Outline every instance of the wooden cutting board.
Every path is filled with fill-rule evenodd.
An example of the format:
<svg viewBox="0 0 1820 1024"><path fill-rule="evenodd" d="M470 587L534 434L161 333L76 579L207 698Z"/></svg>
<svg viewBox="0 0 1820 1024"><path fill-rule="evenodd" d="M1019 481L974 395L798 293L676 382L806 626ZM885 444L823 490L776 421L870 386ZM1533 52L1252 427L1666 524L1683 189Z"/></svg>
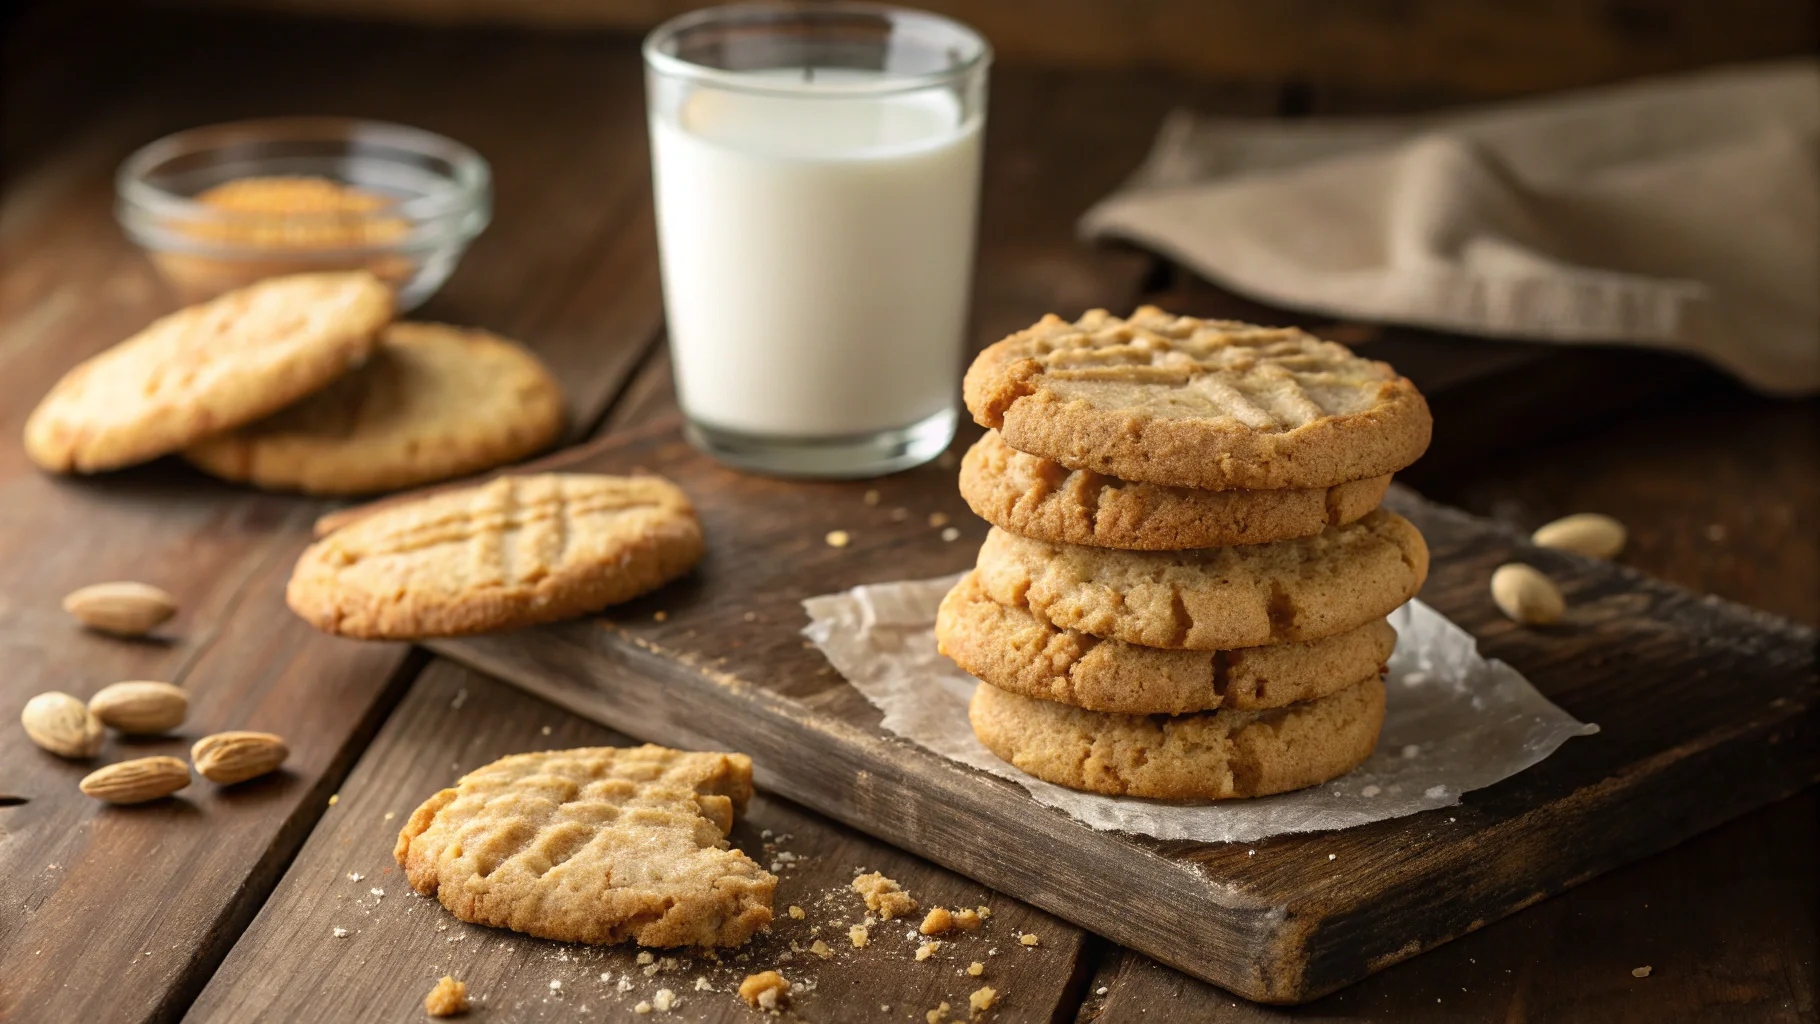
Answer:
<svg viewBox="0 0 1820 1024"><path fill-rule="evenodd" d="M1423 529L1434 556L1423 598L1479 637L1484 653L1513 664L1557 704L1603 731L1570 742L1542 763L1449 808L1333 833L1294 835L1246 845L1165 842L1093 830L1034 802L1019 788L882 732L877 711L800 638L803 598L866 583L935 576L967 568L986 530L958 498L952 461L870 483L793 483L737 474L692 451L670 422L563 457L569 468L618 473L644 467L674 479L700 503L710 550L693 576L601 618L511 634L435 643L435 649L629 735L668 745L741 749L754 757L761 785L1252 1000L1287 1003L1307 1001L1820 779L1813 629L1671 587L1621 567L1532 547L1512 531L1393 488L1389 503ZM1494 566L1517 557L1541 567L1562 584L1572 610L1561 625L1519 628L1492 607L1486 583ZM939 512L961 531L947 543L929 518ZM843 549L823 541L836 528L853 538Z"/></svg>

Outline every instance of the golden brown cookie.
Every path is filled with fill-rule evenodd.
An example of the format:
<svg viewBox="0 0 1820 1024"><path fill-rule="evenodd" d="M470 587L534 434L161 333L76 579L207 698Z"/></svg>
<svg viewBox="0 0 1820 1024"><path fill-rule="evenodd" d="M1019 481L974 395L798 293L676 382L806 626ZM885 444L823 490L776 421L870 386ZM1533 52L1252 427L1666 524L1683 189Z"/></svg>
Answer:
<svg viewBox="0 0 1820 1024"><path fill-rule="evenodd" d="M52 388L27 420L24 437L27 454L40 466L56 472L95 472L122 467L174 452L207 435L249 423L318 390L368 356L392 311L392 293L380 280L365 272L296 275L264 281L161 318L139 333L73 368Z"/></svg>
<svg viewBox="0 0 1820 1024"><path fill-rule="evenodd" d="M1249 710L1280 706L1325 696L1381 670L1396 644L1396 632L1383 618L1321 640L1228 650L1166 650L1101 639L1082 632L1058 629L1025 610L991 601L971 572L943 599L934 630L941 652L979 679L1011 692L1103 712L1127 714L1177 714L1223 709Z"/></svg>
<svg viewBox="0 0 1820 1024"><path fill-rule="evenodd" d="M438 899L458 919L557 940L603 944L631 939L644 946L736 946L770 923L776 880L724 838L751 795L751 761L743 754L682 752L648 744L633 748L582 748L508 756L469 773L419 806L400 833L394 854L415 891Z"/></svg>
<svg viewBox="0 0 1820 1024"><path fill-rule="evenodd" d="M1373 675L1328 696L1283 708L1253 711L1222 711L1176 716L1112 715L1013 694L990 685L978 685L969 710L975 734L997 756L1039 779L1070 788L1113 795L1171 799L1225 799L1261 796L1312 786L1344 774L1365 760L1374 749L1384 716L1385 690L1377 675Z"/></svg>
<svg viewBox="0 0 1820 1024"><path fill-rule="evenodd" d="M1144 646L1174 649L1217 650L1315 640L1346 632L1383 617L1417 593L1427 575L1428 553L1419 531L1402 517L1380 509L1347 526L1326 528L1320 535L1257 545L1164 552L1120 551L1032 540L993 527L978 554L977 576L985 593L997 603L1025 608L1054 626Z"/></svg>
<svg viewBox="0 0 1820 1024"><path fill-rule="evenodd" d="M1122 480L1087 470L1071 470L1056 462L1012 449L995 431L988 431L963 457L959 477L960 493L978 516L1013 533L1051 542L1134 550L1164 550L1254 544L1320 533L1324 526L1351 523L1379 506L1391 479L1389 474L1322 488L1244 489L1217 491Z"/></svg>
<svg viewBox="0 0 1820 1024"><path fill-rule="evenodd" d="M366 364L314 395L256 423L202 440L184 451L185 458L214 475L267 488L331 495L352 495L406 488L474 473L529 456L552 443L561 431L564 415L562 394L555 380L528 349L486 332L434 324L396 323L384 330L380 343Z"/></svg>
<svg viewBox="0 0 1820 1024"><path fill-rule="evenodd" d="M660 477L549 474L507 477L386 508L330 534L307 549L297 563L287 589L287 602L297 614L326 632L365 638L410 639L503 630L581 615L641 595L688 571L703 553L702 534L693 508L681 490Z"/></svg>
<svg viewBox="0 0 1820 1024"><path fill-rule="evenodd" d="M1207 489L1321 488L1392 473L1414 462L1428 446L1432 424L1425 400L1412 384L1389 367L1295 329L1176 317L1146 305L1125 321L1094 309L1073 325L1052 315L981 352L963 381L966 404L979 424L997 429L1010 447L1080 469L1128 480Z"/></svg>

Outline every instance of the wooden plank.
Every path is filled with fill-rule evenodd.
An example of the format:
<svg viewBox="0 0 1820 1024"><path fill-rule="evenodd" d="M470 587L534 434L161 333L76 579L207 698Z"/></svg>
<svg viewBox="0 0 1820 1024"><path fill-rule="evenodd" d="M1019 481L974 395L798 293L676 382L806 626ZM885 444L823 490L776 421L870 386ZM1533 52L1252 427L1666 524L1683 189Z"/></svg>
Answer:
<svg viewBox="0 0 1820 1024"><path fill-rule="evenodd" d="M192 1008L189 1021L318 1020L326 997L335 993L338 1022L416 1020L423 996L444 972L466 981L481 1020L633 1020L635 1006L668 987L681 1001L663 1020L748 1021L754 1017L732 991L746 974L774 968L806 989L795 998L791 1019L838 1022L918 1020L944 1002L965 1009L969 992L989 984L1003 993L999 1020L1041 1021L1072 1015L1075 995L1070 985L1085 937L1079 929L788 803L760 794L730 838L778 874L777 919L769 933L714 958L691 952L671 953L679 966L645 975L633 946L591 947L551 942L458 922L432 900L415 896L393 862L392 850L399 828L418 802L473 768L511 752L633 742L454 664L438 661L419 677L363 756L266 905ZM884 871L926 906L990 906L992 915L977 935L952 937L930 960L915 961L914 920L872 924L867 947L853 948L847 930L865 917L864 905L847 885L861 869ZM809 950L818 938L833 949L825 959ZM977 980L963 971L975 959L986 967ZM1017 935L1039 935L1039 947L1023 947ZM806 912L800 921L786 913L792 904Z"/></svg>
<svg viewBox="0 0 1820 1024"><path fill-rule="evenodd" d="M933 466L876 482L877 507L859 501L865 485L793 484L738 475L661 436L599 452L593 469L651 468L682 484L702 508L710 550L694 577L624 609L611 624L569 624L527 634L436 643L434 648L635 736L685 745L731 744L756 755L767 787L1249 998L1280 1002L1311 999L1599 873L1801 788L1816 777L1812 631L1732 606L1704 601L1624 569L1528 548L1512 532L1394 491L1393 504L1425 530L1436 561L1424 598L1480 637L1485 652L1514 664L1568 711L1606 727L1597 740L1577 741L1530 771L1469 797L1461 807L1327 835L1285 837L1246 849L1142 841L1092 831L1032 803L1018 789L881 734L876 711L797 638L801 598L862 583L932 576L966 567L984 526L961 515L952 471ZM1520 630L1492 609L1484 582L1493 566L1521 556L1563 581L1575 615L1553 630ZM1749 678L1751 690L1719 709L1710 704L1713 680ZM945 544L924 520L938 510L961 522L964 541ZM1085 878L1050 871L1055 849L1092 868ZM959 818L1003 822L987 843L954 823ZM836 527L853 535L851 546L833 550L820 537ZM1354 867L1336 877L1328 853Z"/></svg>
<svg viewBox="0 0 1820 1024"><path fill-rule="evenodd" d="M1395 86L1442 86L1457 93L1498 94L1565 87L1717 63L1807 53L1820 43L1820 24L1811 5L1792 0L1750 0L1721 5L1692 0L1668 0L1616 7L1565 0L1538 0L1518 5L1419 0L1388 6L1333 0L1311 0L1258 4L1235 0L1145 0L1115 4L1084 0L1031 4L1023 0L929 0L919 6L957 16L977 26L1007 60L1077 67L1142 67L1212 75ZM255 0L267 9L432 22L484 22L641 30L697 4L688 0Z"/></svg>
<svg viewBox="0 0 1820 1024"><path fill-rule="evenodd" d="M1248 1003L1131 951L1110 950L1105 968L1091 983L1077 1021L1252 1024L1289 1019L1368 1021L1597 1021L1621 1024L1690 1020L1759 1024L1810 1021L1820 1000L1811 966L1816 940L1813 908L1820 897L1813 861L1820 839L1820 800L1811 789L1636 865L1628 866L1292 1012ZM1640 979L1631 972L1647 965L1649 976Z"/></svg>
<svg viewBox="0 0 1820 1024"><path fill-rule="evenodd" d="M191 692L192 715L179 740L110 744L103 757L175 752L207 730L267 727L286 736L294 753L284 775L224 793L202 782L168 805L106 810L74 789L90 766L63 762L21 741L0 745L0 777L20 804L0 807L1 955L12 968L0 982L0 1017L28 1008L39 1019L170 1019L182 1011L277 879L338 781L415 668L400 645L363 645L321 637L285 611L282 592L289 565L328 503L254 493L208 481L172 461L91 480L54 480L34 471L13 443L0 446L0 557L9 589L0 603L0 646L9 654L0 705L15 710L34 692L58 687L84 696L116 678L172 678ZM168 309L161 288L111 225L106 200L113 163L153 131L258 113L330 109L448 129L494 159L498 221L423 315L495 327L537 347L565 384L580 427L597 420L653 336L659 317L653 273L637 55L624 43L425 34L399 46L396 32L325 26L294 34L273 24L238 51L203 31L168 55L167 90L142 93L143 118L109 120L70 144L71 164L48 158L33 172L58 185L10 194L0 213L5 261L0 286L6 329L0 340L0 436L17 437L24 417L60 372ZM123 643L78 631L56 607L63 592L112 577L143 579L172 589L185 609L156 642ZM556 95L567 97L563 114L578 130L547 132L522 116ZM41 205L16 218L15 198Z"/></svg>
<svg viewBox="0 0 1820 1024"><path fill-rule="evenodd" d="M1820 842L1815 792L1810 789L1629 868L1618 870L1308 1006L1309 1015L1392 1021L1417 1020L1800 1020L1813 1015L1818 997L1811 965L1820 946L1812 910L1820 896ZM1820 444L1820 402L1771 401L1712 382L1591 434L1432 476L1434 496L1527 530L1572 511L1598 510L1618 516L1630 528L1623 563L1696 590L1737 600L1814 625L1820 618L1820 480L1812 471ZM1233 1007L1231 997L1135 954L1111 950L1091 987L1080 1020L1126 1020L1141 1008L1146 1020L1273 1019L1268 1010ZM1649 979L1634 979L1631 969L1653 965Z"/></svg>

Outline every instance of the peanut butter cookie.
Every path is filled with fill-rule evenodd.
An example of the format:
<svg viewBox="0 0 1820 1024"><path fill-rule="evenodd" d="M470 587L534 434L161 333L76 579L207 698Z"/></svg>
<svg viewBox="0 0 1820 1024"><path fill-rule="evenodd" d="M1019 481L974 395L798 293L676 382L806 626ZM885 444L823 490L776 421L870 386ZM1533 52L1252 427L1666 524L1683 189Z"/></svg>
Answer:
<svg viewBox="0 0 1820 1024"><path fill-rule="evenodd" d="M210 474L267 488L330 495L355 495L410 487L478 472L531 455L555 441L564 421L563 397L556 381L528 349L486 332L434 324L396 323L387 328L368 363L312 396L265 419L191 445L183 455Z"/></svg>
<svg viewBox="0 0 1820 1024"><path fill-rule="evenodd" d="M943 599L934 628L941 652L982 681L1012 692L1102 712L1129 714L1178 714L1222 709L1249 710L1281 706L1325 696L1381 670L1395 646L1396 632L1383 618L1321 640L1218 651L1156 649L1054 627L1023 608L1002 605L989 599L970 573Z"/></svg>
<svg viewBox="0 0 1820 1024"><path fill-rule="evenodd" d="M963 457L959 477L960 493L978 516L1013 533L1051 542L1134 550L1164 550L1254 544L1320 533L1324 526L1351 523L1379 506L1391 479L1389 474L1323 488L1208 490L1122 480L1087 470L1071 470L1056 462L1012 449L995 431L988 431Z"/></svg>
<svg viewBox="0 0 1820 1024"><path fill-rule="evenodd" d="M997 429L1010 447L1078 469L1129 480L1208 489L1322 488L1392 473L1414 462L1428 446L1433 423L1425 401L1413 385L1385 364L1360 358L1339 344L1320 340L1298 330L1178 317L1146 305L1125 321L1095 309L1072 324L1052 315L981 352L963 381L966 404L979 424Z"/></svg>
<svg viewBox="0 0 1820 1024"><path fill-rule="evenodd" d="M1144 646L1174 649L1215 650L1315 640L1346 632L1383 617L1417 593L1426 578L1429 554L1419 532L1404 518L1380 509L1347 526L1329 527L1315 536L1248 546L1164 552L1118 551L1033 540L993 527L978 554L977 576L984 593L1000 604L1025 608L1051 625Z"/></svg>
<svg viewBox="0 0 1820 1024"><path fill-rule="evenodd" d="M502 477L483 485L439 494L380 510L328 535L302 553L289 583L286 600L297 614L326 632L365 638L410 639L501 630L577 616L636 597L688 571L703 553L702 533L692 505L679 489L660 477L546 474Z"/></svg>
<svg viewBox="0 0 1820 1024"><path fill-rule="evenodd" d="M1070 788L1113 795L1183 800L1214 800L1262 796L1312 786L1344 774L1365 760L1375 747L1384 716L1386 690L1374 674L1331 695L1282 708L1251 711L1222 711L1176 716L1112 715L1022 696L986 684L977 687L969 710L977 737L999 757L1039 779Z"/></svg>
<svg viewBox="0 0 1820 1024"><path fill-rule="evenodd" d="M634 748L583 748L506 756L465 776L418 807L400 833L394 854L416 892L434 896L459 919L556 940L602 944L633 940L648 947L740 945L770 922L776 879L725 840L751 794L751 761L742 754L689 753L648 745Z"/></svg>
<svg viewBox="0 0 1820 1024"><path fill-rule="evenodd" d="M371 354L379 332L392 315L391 289L367 272L295 275L263 281L161 318L136 335L72 368L50 391L26 421L25 449L34 462L51 471L89 473L123 467L175 452L205 436L245 425L320 389Z"/></svg>

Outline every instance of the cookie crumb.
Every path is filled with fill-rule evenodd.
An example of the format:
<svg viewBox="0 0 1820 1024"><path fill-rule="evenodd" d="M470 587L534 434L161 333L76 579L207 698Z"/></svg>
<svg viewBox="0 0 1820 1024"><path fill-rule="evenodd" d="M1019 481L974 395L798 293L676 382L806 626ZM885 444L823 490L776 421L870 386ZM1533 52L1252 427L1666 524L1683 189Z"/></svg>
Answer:
<svg viewBox="0 0 1820 1024"><path fill-rule="evenodd" d="M348 929L337 926L332 928L332 936L336 938L341 938L346 937L349 933Z"/></svg>
<svg viewBox="0 0 1820 1024"><path fill-rule="evenodd" d="M981 918L977 910L963 909L953 913L953 926L964 932L977 931L981 926Z"/></svg>
<svg viewBox="0 0 1820 1024"><path fill-rule="evenodd" d="M832 530L825 535L825 542L829 547L840 548L847 547L851 540L850 534L844 530Z"/></svg>
<svg viewBox="0 0 1820 1024"><path fill-rule="evenodd" d="M877 506L881 499L880 491L876 489L869 489L864 492L863 499L865 505L872 506Z"/></svg>
<svg viewBox="0 0 1820 1024"><path fill-rule="evenodd" d="M980 919L984 920L991 918L991 911L989 907L983 905L976 908L976 911Z"/></svg>
<svg viewBox="0 0 1820 1024"><path fill-rule="evenodd" d="M788 914L792 919L799 920L804 920L806 916L805 911L799 905L790 905L788 908Z"/></svg>
<svg viewBox="0 0 1820 1024"><path fill-rule="evenodd" d="M1634 968L1631 972L1632 976L1638 978L1646 978L1650 976L1652 972L1652 966L1645 965L1640 967Z"/></svg>
<svg viewBox="0 0 1820 1024"><path fill-rule="evenodd" d="M951 1008L948 1002L942 1001L937 1008L927 1011L925 1017L927 1024L941 1024L949 1019Z"/></svg>
<svg viewBox="0 0 1820 1024"><path fill-rule="evenodd" d="M980 977L984 971L984 964L979 961L972 961L967 969L967 975L974 977Z"/></svg>
<svg viewBox="0 0 1820 1024"><path fill-rule="evenodd" d="M775 1009L786 1003L792 985L776 971L766 971L761 973L750 975L743 980L738 989L739 996L749 1005L756 1008Z"/></svg>
<svg viewBox="0 0 1820 1024"><path fill-rule="evenodd" d="M1019 943L1026 947L1036 947L1039 943L1039 937L1033 933L1024 933L1019 936Z"/></svg>
<svg viewBox="0 0 1820 1024"><path fill-rule="evenodd" d="M920 933L927 936L944 934L955 926L954 916L947 909L938 906L931 909L922 922L919 928Z"/></svg>
<svg viewBox="0 0 1820 1024"><path fill-rule="evenodd" d="M665 988L661 988L652 996L652 1004L655 1009L662 1012L668 1012L677 1004L677 1000L672 990Z"/></svg>
<svg viewBox="0 0 1820 1024"><path fill-rule="evenodd" d="M457 981L451 976L445 974L425 997L423 1001L425 1012L434 1017L450 1017L468 1012L471 1007L467 994L467 988L464 982Z"/></svg>
<svg viewBox="0 0 1820 1024"><path fill-rule="evenodd" d="M653 1008L651 1002L647 1001L639 1001L633 1008L635 1013L641 1015L647 1015L651 1013Z"/></svg>
<svg viewBox="0 0 1820 1024"><path fill-rule="evenodd" d="M950 521L950 517L945 513L937 511L931 514L928 518L928 525L932 528L940 528L946 526Z"/></svg>
<svg viewBox="0 0 1820 1024"><path fill-rule="evenodd" d="M635 962L639 965L648 965L654 963L655 958L653 953L649 951L641 951L637 956Z"/></svg>
<svg viewBox="0 0 1820 1024"><path fill-rule="evenodd" d="M895 917L908 915L917 909L917 902L901 889L900 883L886 877L880 871L855 877L851 885L852 890L862 896L868 909L878 913L881 919L888 921Z"/></svg>
<svg viewBox="0 0 1820 1024"><path fill-rule="evenodd" d="M833 954L833 950L822 939L818 939L809 947L809 952L823 959L829 959Z"/></svg>
<svg viewBox="0 0 1820 1024"><path fill-rule="evenodd" d="M865 925L854 925L849 928L849 938L854 948L864 948L869 942L869 928Z"/></svg>
<svg viewBox="0 0 1820 1024"><path fill-rule="evenodd" d="M890 519L895 522L901 522L907 520L910 516L910 509L902 507L892 508L890 515Z"/></svg>
<svg viewBox="0 0 1820 1024"><path fill-rule="evenodd" d="M328 806L334 806L338 804L339 798L339 794L333 794L327 799Z"/></svg>
<svg viewBox="0 0 1820 1024"><path fill-rule="evenodd" d="M998 991L989 986L983 986L969 995L969 1001L971 1012L976 1015L990 1009L997 1003Z"/></svg>
<svg viewBox="0 0 1820 1024"><path fill-rule="evenodd" d="M941 947L942 943L938 940L924 943L918 947L915 953L915 960L920 962L929 959Z"/></svg>
<svg viewBox="0 0 1820 1024"><path fill-rule="evenodd" d="M660 623L667 621L668 617L667 611L663 610L659 610L653 613L653 621Z"/></svg>
<svg viewBox="0 0 1820 1024"><path fill-rule="evenodd" d="M706 976L700 976L695 979L694 988L695 991L716 991Z"/></svg>
<svg viewBox="0 0 1820 1024"><path fill-rule="evenodd" d="M961 534L958 528L950 526L942 530L940 534L941 539L945 542L952 542L959 539Z"/></svg>

